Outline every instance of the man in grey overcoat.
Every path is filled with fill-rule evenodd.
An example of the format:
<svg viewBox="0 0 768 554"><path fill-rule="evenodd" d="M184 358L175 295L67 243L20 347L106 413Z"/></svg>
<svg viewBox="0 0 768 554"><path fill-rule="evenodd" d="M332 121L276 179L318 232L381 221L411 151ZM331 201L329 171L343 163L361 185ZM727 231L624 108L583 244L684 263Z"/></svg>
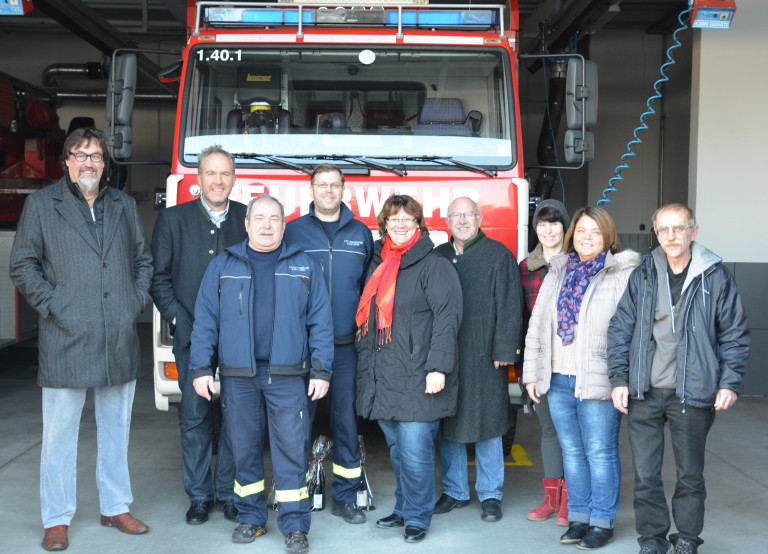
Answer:
<svg viewBox="0 0 768 554"><path fill-rule="evenodd" d="M135 321L151 303L148 291L152 274L152 259L134 199L101 180L109 165L106 136L99 130L85 128L74 131L65 140L62 157L66 173L58 182L27 197L11 253L10 278L39 316L39 360L38 383L42 388L43 432L40 478L40 503L45 534L42 545L47 550L65 550L68 546L68 528L76 509L76 457L79 425L88 387L93 389L98 442L96 477L99 493L101 524L133 535L147 532L150 528L128 513L132 498L127 459L130 418L141 356Z"/></svg>
<svg viewBox="0 0 768 554"><path fill-rule="evenodd" d="M475 443L476 490L482 505L482 521L497 522L502 518L501 502L504 477L504 458L502 436L509 428L508 366L519 358L521 337L523 294L517 262L511 251L501 243L487 237L480 228L482 215L476 202L466 197L459 197L449 205L447 220L452 239L436 249L439 254L449 259L457 270L462 289L464 314L458 336L459 372L457 415L443 419L439 443L444 491L435 506L435 515L468 505L470 496L468 479L466 443Z"/></svg>

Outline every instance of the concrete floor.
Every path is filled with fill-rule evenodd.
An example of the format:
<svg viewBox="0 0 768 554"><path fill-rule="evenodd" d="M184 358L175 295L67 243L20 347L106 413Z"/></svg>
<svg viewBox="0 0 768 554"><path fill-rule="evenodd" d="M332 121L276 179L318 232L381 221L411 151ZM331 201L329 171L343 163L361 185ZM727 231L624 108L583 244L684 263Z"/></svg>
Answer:
<svg viewBox="0 0 768 554"><path fill-rule="evenodd" d="M205 525L188 526L183 519L189 503L181 484L181 458L176 410L161 413L154 408L150 358L144 359L134 405L129 456L134 498L131 512L152 527L147 535L129 536L101 526L93 466L96 452L92 400L87 401L82 423L78 462L78 510L70 528L70 553L186 552L284 552L284 543L271 515L267 525L268 533L250 545L234 545L229 538L234 525L216 511ZM426 541L415 545L405 544L400 530L379 530L374 521L392 513L394 480L384 439L375 425L365 425L368 450L367 468L376 504L365 525L348 525L327 510L313 513L309 547L316 553L464 552L559 553L577 548L559 545L558 538L564 529L555 525L554 519L538 523L526 521L525 514L540 503L542 470L539 448L539 427L537 419L520 416L516 441L531 464L507 466L502 521L494 524L481 522L477 497L466 507L434 518ZM732 410L719 414L709 436L706 475L709 494L701 553L765 552L768 502L768 398L741 398ZM0 351L0 523L3 532L0 552L41 552L42 529L38 493L41 432L41 393L36 384L36 351L33 344ZM608 553L638 552L632 506L632 468L626 432L623 426L621 441L623 477L615 541L601 551ZM666 448L665 479L669 496L675 480L670 448ZM148 327L141 325L149 357ZM330 476L330 463L326 462L326 472Z"/></svg>

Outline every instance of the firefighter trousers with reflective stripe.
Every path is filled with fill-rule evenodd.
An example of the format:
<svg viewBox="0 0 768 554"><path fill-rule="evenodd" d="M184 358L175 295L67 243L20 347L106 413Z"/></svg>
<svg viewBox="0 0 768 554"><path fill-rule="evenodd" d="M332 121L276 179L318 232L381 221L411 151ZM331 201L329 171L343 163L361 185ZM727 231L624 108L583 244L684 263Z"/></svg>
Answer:
<svg viewBox="0 0 768 554"><path fill-rule="evenodd" d="M266 525L267 515L266 495L271 488L271 480L265 481L263 455L264 436L268 425L270 449L278 504L277 527L285 535L297 530L308 532L310 527L310 503L307 491L307 470L308 454L305 441L301 439L309 434L310 423L307 407L307 392L303 376L271 376L271 383L265 367L260 364L258 377L223 377L221 381L223 415L226 419L235 462L235 488L234 503L238 510L239 523Z"/></svg>
<svg viewBox="0 0 768 554"><path fill-rule="evenodd" d="M358 437L358 419L355 408L356 398L357 356L354 343L335 346L333 372L327 397L333 443L332 458L333 483L331 487L331 497L338 504L356 503L356 495L360 488L361 477L360 452ZM317 402L310 402L311 417L313 420Z"/></svg>

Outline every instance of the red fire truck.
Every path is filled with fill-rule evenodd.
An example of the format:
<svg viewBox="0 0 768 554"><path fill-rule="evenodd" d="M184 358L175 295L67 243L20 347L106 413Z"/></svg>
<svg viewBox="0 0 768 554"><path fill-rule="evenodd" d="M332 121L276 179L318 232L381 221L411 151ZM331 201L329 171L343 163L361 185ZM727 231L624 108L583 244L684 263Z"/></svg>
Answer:
<svg viewBox="0 0 768 554"><path fill-rule="evenodd" d="M500 4L428 4L423 0L388 2L352 0L339 5L303 1L274 3L191 1L188 7L189 23L188 42L183 52L171 175L167 181L166 206L198 199L197 156L207 145L220 144L237 158L237 181L231 198L245 203L266 191L284 203L288 220L306 214L310 203L309 174L314 166L327 161L339 165L346 177L344 201L371 229L376 229L375 216L386 198L395 193L410 194L422 203L433 240L438 244L448 239L445 217L450 200L467 195L482 205L484 232L506 244L518 257L526 252L529 188L523 172L517 74L518 19L517 0ZM169 335L157 312L154 316L156 406L163 411L180 398Z"/></svg>

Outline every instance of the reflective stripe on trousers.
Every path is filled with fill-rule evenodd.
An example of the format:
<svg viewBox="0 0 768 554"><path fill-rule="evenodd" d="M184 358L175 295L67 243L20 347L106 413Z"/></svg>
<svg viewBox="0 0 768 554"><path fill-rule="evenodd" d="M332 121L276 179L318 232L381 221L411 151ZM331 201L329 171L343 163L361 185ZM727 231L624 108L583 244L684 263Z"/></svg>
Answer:
<svg viewBox="0 0 768 554"><path fill-rule="evenodd" d="M360 466L353 468L346 468L341 466L334 463L333 466L333 474L349 479L361 478L362 471Z"/></svg>
<svg viewBox="0 0 768 554"><path fill-rule="evenodd" d="M305 499L309 498L308 489L307 487L303 487L299 489L287 490L276 490L275 495L276 501L280 503L295 502Z"/></svg>
<svg viewBox="0 0 768 554"><path fill-rule="evenodd" d="M243 497L259 493L264 491L264 480L258 481L258 482L243 486L235 480L234 485L234 491L238 496Z"/></svg>

